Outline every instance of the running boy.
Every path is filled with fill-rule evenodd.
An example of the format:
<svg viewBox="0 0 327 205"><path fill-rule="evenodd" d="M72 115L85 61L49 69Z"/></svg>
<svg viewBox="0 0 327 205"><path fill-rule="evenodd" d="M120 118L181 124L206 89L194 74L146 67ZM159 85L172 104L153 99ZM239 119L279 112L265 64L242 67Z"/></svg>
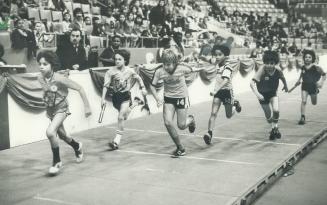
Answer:
<svg viewBox="0 0 327 205"><path fill-rule="evenodd" d="M145 96L147 93L143 82L140 76L132 69L127 66L129 63L130 57L130 53L124 49L116 50L115 55L115 67L110 68L105 74L104 85L102 93L102 97L101 106L105 106L106 102L105 97L110 86L113 90L112 101L114 108L118 110L118 128L116 131L116 135L113 141L109 142L109 145L112 150L118 149L124 129L124 122L128 117L132 109L136 106L143 103L137 96L132 104L130 89L132 88L132 80L135 79L139 84L143 95Z"/></svg>
<svg viewBox="0 0 327 205"><path fill-rule="evenodd" d="M52 166L49 170L49 174L54 175L58 173L62 167L62 163L60 158L59 149L59 144L58 140L57 135L74 149L77 163L81 163L83 159L82 142L77 142L69 136L67 134L64 127L63 123L66 118L70 114L67 101L68 89L72 89L78 91L83 101L84 105L85 116L88 117L91 113L89 103L86 96L83 88L79 85L73 81L61 75L54 72L55 67L58 65L58 59L55 53L51 51L41 51L37 56L37 62L38 62L41 74L38 78L44 92L44 101L46 105L46 110L48 118L50 118L51 122L46 131L46 134L50 142L53 155L53 161Z"/></svg>
<svg viewBox="0 0 327 205"><path fill-rule="evenodd" d="M228 45L224 44L219 45L214 45L211 52L212 53L212 57L211 61L214 62L217 69L216 83L214 89L210 94L213 97L211 113L208 124L208 132L203 136L204 142L210 146L213 135L213 130L215 125L215 121L220 107L222 103L225 107L226 118L231 118L235 113L235 109L238 113L241 112L241 106L238 100L235 100L233 94L232 78L233 78L235 72L230 66L228 62L230 53L230 49Z"/></svg>
<svg viewBox="0 0 327 205"><path fill-rule="evenodd" d="M306 121L305 116L306 110L306 106L308 95L310 95L312 104L315 105L317 104L317 96L319 92L319 88L323 88L322 87L326 79L326 74L323 70L322 68L317 65L314 64L316 60L316 56L314 51L312 50L306 50L306 48L303 52L303 58L304 64L301 69L301 73L299 78L298 80L292 89L290 89L290 92L296 87L301 84L301 80L302 78L301 94L302 98L301 107L301 117L299 122L297 123L300 125L304 125Z"/></svg>
<svg viewBox="0 0 327 205"><path fill-rule="evenodd" d="M271 141L277 138L281 138L281 134L278 129L279 111L279 100L277 94L279 84L279 80L281 80L284 86L282 90L288 93L288 88L283 72L276 66L279 62L279 54L275 51L266 51L263 56L263 61L264 65L257 71L250 84L252 90L257 97L261 106L263 110L268 123L271 124L272 128L269 138Z"/></svg>

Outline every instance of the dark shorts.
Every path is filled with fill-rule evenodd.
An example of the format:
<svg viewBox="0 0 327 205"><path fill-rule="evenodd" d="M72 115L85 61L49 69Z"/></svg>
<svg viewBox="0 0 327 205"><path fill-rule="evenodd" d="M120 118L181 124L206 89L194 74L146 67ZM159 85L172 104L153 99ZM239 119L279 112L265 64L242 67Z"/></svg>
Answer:
<svg viewBox="0 0 327 205"><path fill-rule="evenodd" d="M175 105L173 106L177 109L184 109L189 107L190 105L189 99L188 97L180 98L176 98L164 97L164 103L166 104L170 104Z"/></svg>
<svg viewBox="0 0 327 205"><path fill-rule="evenodd" d="M55 106L51 107L47 107L46 109L46 113L47 117L51 120L53 120L53 118L54 118L56 114L61 113L66 113L67 116L71 114L69 110L69 108L67 100L64 100L60 102L60 103Z"/></svg>
<svg viewBox="0 0 327 205"><path fill-rule="evenodd" d="M309 95L314 95L319 93L319 89L317 88L316 84L312 83L302 83L301 88L303 91L307 91Z"/></svg>
<svg viewBox="0 0 327 205"><path fill-rule="evenodd" d="M122 103L127 102L125 101L129 102L130 106L132 104L131 95L131 93L127 91L125 92L121 92L123 93L119 92L113 93L112 97L112 101L114 108L118 110L119 112L122 104Z"/></svg>
<svg viewBox="0 0 327 205"><path fill-rule="evenodd" d="M233 95L233 91L232 90L222 89L224 90L219 90L214 96L214 98L216 98L220 99L223 103L224 105L229 104L233 105L234 101Z"/></svg>
<svg viewBox="0 0 327 205"><path fill-rule="evenodd" d="M262 94L264 98L264 100L259 100L259 103L262 104L269 104L272 97L276 97L277 95L276 91L270 91L272 92L267 92L261 93L260 91L261 96Z"/></svg>

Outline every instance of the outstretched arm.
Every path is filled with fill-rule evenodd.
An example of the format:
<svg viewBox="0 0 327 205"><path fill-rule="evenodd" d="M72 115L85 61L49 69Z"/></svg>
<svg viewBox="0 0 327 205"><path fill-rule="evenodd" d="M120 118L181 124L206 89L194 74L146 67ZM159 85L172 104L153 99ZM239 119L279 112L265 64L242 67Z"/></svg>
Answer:
<svg viewBox="0 0 327 205"><path fill-rule="evenodd" d="M80 85L73 81L67 78L64 78L66 79L61 82L66 85L69 88L78 91L83 101L84 105L85 117L87 117L91 115L92 113L91 111L89 102L86 96L86 94L84 90Z"/></svg>

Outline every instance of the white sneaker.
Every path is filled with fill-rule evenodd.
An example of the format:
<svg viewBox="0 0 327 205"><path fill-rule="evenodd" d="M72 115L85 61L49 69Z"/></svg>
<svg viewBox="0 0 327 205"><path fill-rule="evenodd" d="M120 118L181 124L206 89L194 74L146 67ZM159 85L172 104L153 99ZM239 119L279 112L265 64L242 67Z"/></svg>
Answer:
<svg viewBox="0 0 327 205"><path fill-rule="evenodd" d="M56 163L56 164L49 168L49 174L54 175L58 174L61 169L63 166L61 161L59 162Z"/></svg>
<svg viewBox="0 0 327 205"><path fill-rule="evenodd" d="M79 146L78 150L75 150L76 161L77 163L81 163L83 160L83 155L82 144L83 143L79 142Z"/></svg>

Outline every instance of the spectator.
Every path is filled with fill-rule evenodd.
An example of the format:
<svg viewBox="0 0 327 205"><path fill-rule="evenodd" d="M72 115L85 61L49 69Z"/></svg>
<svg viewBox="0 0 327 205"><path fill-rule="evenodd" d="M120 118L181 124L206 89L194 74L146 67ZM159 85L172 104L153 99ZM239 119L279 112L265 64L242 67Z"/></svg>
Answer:
<svg viewBox="0 0 327 205"><path fill-rule="evenodd" d="M102 62L103 66L115 66L115 61L114 57L115 55L115 51L119 49L121 45L121 40L120 36L117 36L117 35L112 38L112 44L108 47L104 49L99 58L100 61Z"/></svg>
<svg viewBox="0 0 327 205"><path fill-rule="evenodd" d="M63 12L67 12L68 11L65 4L63 0L49 0L48 3L48 9L55 10Z"/></svg>
<svg viewBox="0 0 327 205"><path fill-rule="evenodd" d="M27 48L27 58L30 59L32 58L32 53L36 45L34 34L29 30L24 28L24 20L22 19L17 19L14 23L15 28L12 32L10 38L11 36L11 47L16 50L21 50L25 48Z"/></svg>
<svg viewBox="0 0 327 205"><path fill-rule="evenodd" d="M0 46L0 66L6 65L7 63L3 58L5 52L4 51L4 47L1 43Z"/></svg>
<svg viewBox="0 0 327 205"><path fill-rule="evenodd" d="M63 19L62 23L63 33L70 32L71 30L71 26L70 28L71 22L71 14L69 12L65 12L63 15Z"/></svg>
<svg viewBox="0 0 327 205"><path fill-rule="evenodd" d="M86 27L84 20L84 14L81 8L75 8L73 12L74 19L72 23L71 22L70 27L72 30L77 29L81 31L82 33L83 34L84 34L86 30L85 26Z"/></svg>
<svg viewBox="0 0 327 205"><path fill-rule="evenodd" d="M86 53L85 49L82 43L81 44L82 36L82 31L76 28L73 28L69 36L70 41L62 45L58 46L57 50L56 52L59 58L61 65L61 69L66 70L64 69L75 70L83 70L87 68Z"/></svg>
<svg viewBox="0 0 327 205"><path fill-rule="evenodd" d="M165 0L159 0L159 1L158 5L152 8L150 12L149 17L150 23L151 25L164 24L164 23L166 19L166 13L165 4Z"/></svg>
<svg viewBox="0 0 327 205"><path fill-rule="evenodd" d="M28 18L27 13L27 5L22 1L24 0L13 0L11 3L10 12L10 16L14 15L18 15L19 17L23 19L27 19Z"/></svg>

